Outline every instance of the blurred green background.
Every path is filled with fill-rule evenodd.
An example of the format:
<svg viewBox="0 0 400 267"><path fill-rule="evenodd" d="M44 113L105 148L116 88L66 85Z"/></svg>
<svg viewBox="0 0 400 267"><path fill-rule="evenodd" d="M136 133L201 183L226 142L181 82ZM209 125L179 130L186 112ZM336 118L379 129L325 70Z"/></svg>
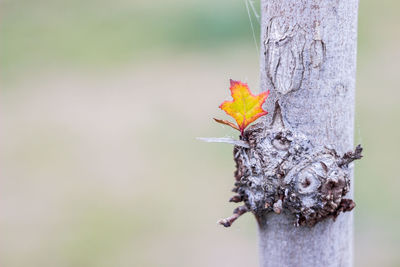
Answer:
<svg viewBox="0 0 400 267"><path fill-rule="evenodd" d="M199 136L235 136L236 132L212 122L211 117L224 117L217 105L227 97L228 79L233 78L249 82L250 88L258 88L258 55L244 1L220 0L185 1L181 0L147 1L63 0L2 0L0 4L0 70L1 80L0 105L2 116L1 160L2 164L0 225L1 229L0 262L4 266L258 266L256 222L250 215L244 216L229 230L215 224L218 219L230 215L235 205L228 203L233 183L232 147L225 144L207 144L194 140ZM355 142L365 146L365 158L356 164L355 266L400 266L400 214L399 175L396 169L400 133L399 118L400 111L398 70L400 36L398 31L400 2L393 0L361 0L360 4ZM257 37L259 29L252 15Z"/></svg>

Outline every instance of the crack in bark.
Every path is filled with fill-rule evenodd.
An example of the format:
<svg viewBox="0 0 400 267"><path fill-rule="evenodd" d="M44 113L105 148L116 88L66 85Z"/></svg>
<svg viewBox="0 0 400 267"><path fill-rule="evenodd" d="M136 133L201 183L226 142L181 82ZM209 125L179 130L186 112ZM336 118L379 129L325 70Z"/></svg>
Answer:
<svg viewBox="0 0 400 267"><path fill-rule="evenodd" d="M306 42L305 32L299 24L291 25L286 24L288 20L283 17L272 17L267 28L265 41L266 73L273 86L279 93L284 94L294 91L300 88L302 83L305 69L304 64L303 55Z"/></svg>

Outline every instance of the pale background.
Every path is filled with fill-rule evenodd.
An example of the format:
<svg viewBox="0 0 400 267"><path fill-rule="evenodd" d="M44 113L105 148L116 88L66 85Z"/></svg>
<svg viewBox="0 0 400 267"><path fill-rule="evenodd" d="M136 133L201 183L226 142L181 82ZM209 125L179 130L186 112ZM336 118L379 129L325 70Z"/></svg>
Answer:
<svg viewBox="0 0 400 267"><path fill-rule="evenodd" d="M207 144L195 140L199 136L237 136L236 132L213 122L212 117L227 118L217 106L229 96L228 78L246 81L254 91L258 90L258 56L244 2L239 0L164 1L92 0L2 0L0 4L1 145L0 226L0 266L61 266L87 267L96 266L257 266L257 234L255 219L249 214L242 217L229 230L217 225L216 220L230 215L235 205L226 202L232 194L234 165L231 146L224 144ZM355 266L400 266L399 151L400 80L398 63L400 58L399 0L360 0L355 142L365 146L365 159L356 163Z"/></svg>

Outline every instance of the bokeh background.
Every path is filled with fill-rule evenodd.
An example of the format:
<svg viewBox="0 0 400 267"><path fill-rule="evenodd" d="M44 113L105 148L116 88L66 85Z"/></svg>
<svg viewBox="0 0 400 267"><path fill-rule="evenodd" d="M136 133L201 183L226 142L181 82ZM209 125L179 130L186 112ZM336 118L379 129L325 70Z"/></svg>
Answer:
<svg viewBox="0 0 400 267"><path fill-rule="evenodd" d="M236 136L235 131L212 122L211 117L226 117L217 107L227 97L229 77L247 81L251 88L258 88L259 70L258 54L244 1L220 0L184 1L106 0L2 0L0 4L1 146L0 256L1 266L86 266L258 266L256 222L250 215L243 216L229 230L217 225L216 221L231 214L234 205L227 202L233 183L232 147L225 144L207 144L195 140L199 136ZM400 54L399 16L400 2L395 0L360 0L356 120L355 142L364 144L366 157L356 164L355 266L400 266L400 181L398 171L400 96L399 62ZM259 30L254 14L250 13L257 39Z"/></svg>

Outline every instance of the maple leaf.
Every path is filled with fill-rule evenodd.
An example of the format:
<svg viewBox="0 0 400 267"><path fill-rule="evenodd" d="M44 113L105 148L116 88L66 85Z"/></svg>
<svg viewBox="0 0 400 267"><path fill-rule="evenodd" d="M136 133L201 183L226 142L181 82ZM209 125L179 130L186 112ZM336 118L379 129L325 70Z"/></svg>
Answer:
<svg viewBox="0 0 400 267"><path fill-rule="evenodd" d="M269 112L263 110L262 106L269 95L269 91L260 93L259 95L253 95L250 91L247 84L239 81L230 80L230 87L231 95L234 101L224 101L219 107L236 120L238 127L233 127L230 122L221 120L216 122L224 123L240 131L242 136L245 128L251 123L260 117L265 115Z"/></svg>

